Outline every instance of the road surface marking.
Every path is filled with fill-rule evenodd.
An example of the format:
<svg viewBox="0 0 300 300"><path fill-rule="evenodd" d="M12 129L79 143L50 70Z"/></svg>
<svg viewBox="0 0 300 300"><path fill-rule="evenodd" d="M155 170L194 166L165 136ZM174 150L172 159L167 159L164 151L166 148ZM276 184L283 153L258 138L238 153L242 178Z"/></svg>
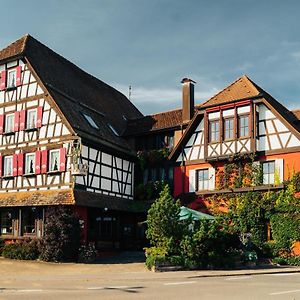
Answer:
<svg viewBox="0 0 300 300"><path fill-rule="evenodd" d="M272 276L292 276L299 275L299 273L279 273L277 274L267 274L265 275Z"/></svg>
<svg viewBox="0 0 300 300"><path fill-rule="evenodd" d="M103 287L90 287L86 289L90 290L100 290L105 288Z"/></svg>
<svg viewBox="0 0 300 300"><path fill-rule="evenodd" d="M227 281L238 280L240 280L249 279L253 277L249 276L241 276L239 277L233 277L224 279Z"/></svg>
<svg viewBox="0 0 300 300"><path fill-rule="evenodd" d="M185 281L181 282L177 282L165 283L163 284L167 286L172 285L177 285L192 284L196 282L197 281Z"/></svg>
<svg viewBox="0 0 300 300"><path fill-rule="evenodd" d="M44 290L40 289L29 289L25 290L17 290L17 292L41 292Z"/></svg>
<svg viewBox="0 0 300 300"><path fill-rule="evenodd" d="M295 293L300 292L300 289L296 290L292 290L279 292L271 293L268 294L270 295L279 295L291 293Z"/></svg>

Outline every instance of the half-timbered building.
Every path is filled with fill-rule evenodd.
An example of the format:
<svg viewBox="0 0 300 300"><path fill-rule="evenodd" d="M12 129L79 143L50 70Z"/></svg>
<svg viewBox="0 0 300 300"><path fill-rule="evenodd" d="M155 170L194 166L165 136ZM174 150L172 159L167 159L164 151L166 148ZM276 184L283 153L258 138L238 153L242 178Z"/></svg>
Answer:
<svg viewBox="0 0 300 300"><path fill-rule="evenodd" d="M27 35L0 51L0 228L1 238L14 239L26 237L39 237L43 235L43 226L47 207L54 205L72 205L80 217L85 240L94 240L100 248L111 247L120 248L122 243L129 243L139 235L136 228L140 212L146 211L141 205L135 205L133 200L134 184L134 169L135 153L122 135L128 120L143 116L125 96L110 86L82 70L29 35Z"/></svg>
<svg viewBox="0 0 300 300"><path fill-rule="evenodd" d="M300 132L299 111L290 111L246 76L242 76L216 95L200 105L181 139L170 154L170 159L174 160L174 196L185 200L194 208L210 206L205 202L206 196L220 193L243 192L257 190L279 189L283 187L282 182L292 176L293 172L300 172ZM232 186L228 189L228 184L224 186L220 182L226 164L234 160L245 161L250 160L261 169L262 180L258 186L250 182L240 186Z"/></svg>

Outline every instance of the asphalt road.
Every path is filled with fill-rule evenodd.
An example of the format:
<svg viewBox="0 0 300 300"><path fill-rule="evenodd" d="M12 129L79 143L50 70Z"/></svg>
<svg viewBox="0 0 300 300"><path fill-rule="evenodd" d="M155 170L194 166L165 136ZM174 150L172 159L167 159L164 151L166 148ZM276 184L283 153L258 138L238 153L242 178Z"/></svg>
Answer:
<svg viewBox="0 0 300 300"><path fill-rule="evenodd" d="M289 273L234 276L226 277L199 277L202 273L198 271L159 273L147 272L142 264L102 265L56 264L17 262L6 260L0 260L0 299L28 299L32 300L63 299L154 299L224 299L279 299L300 300L300 273Z"/></svg>

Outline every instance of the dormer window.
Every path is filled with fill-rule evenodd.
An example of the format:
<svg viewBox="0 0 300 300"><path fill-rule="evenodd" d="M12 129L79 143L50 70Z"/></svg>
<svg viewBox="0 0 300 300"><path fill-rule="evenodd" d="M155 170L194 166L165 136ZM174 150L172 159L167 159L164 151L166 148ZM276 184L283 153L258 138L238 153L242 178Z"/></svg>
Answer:
<svg viewBox="0 0 300 300"><path fill-rule="evenodd" d="M14 114L9 114L5 116L5 133L10 133L14 132Z"/></svg>
<svg viewBox="0 0 300 300"><path fill-rule="evenodd" d="M116 130L112 125L108 123L108 125L112 132L117 136L119 136L118 132Z"/></svg>
<svg viewBox="0 0 300 300"><path fill-rule="evenodd" d="M16 84L17 74L16 69L11 69L13 70L8 70L7 73L7 86L8 90L10 88L14 88L18 85Z"/></svg>
<svg viewBox="0 0 300 300"><path fill-rule="evenodd" d="M95 121L94 120L91 116L84 113L83 114L83 115L89 124L89 125L95 129L99 130L99 128Z"/></svg>
<svg viewBox="0 0 300 300"><path fill-rule="evenodd" d="M37 109L31 109L27 111L26 124L26 129L32 129L36 128L37 120Z"/></svg>

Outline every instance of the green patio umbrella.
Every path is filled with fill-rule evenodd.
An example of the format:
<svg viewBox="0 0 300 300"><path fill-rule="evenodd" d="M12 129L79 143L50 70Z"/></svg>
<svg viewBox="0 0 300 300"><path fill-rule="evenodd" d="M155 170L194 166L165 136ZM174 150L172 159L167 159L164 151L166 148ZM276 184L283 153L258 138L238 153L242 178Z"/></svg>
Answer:
<svg viewBox="0 0 300 300"><path fill-rule="evenodd" d="M180 209L179 220L185 220L189 218L190 217L192 217L192 220L195 221L207 219L205 220L211 220L215 219L213 216L203 213L200 212L186 207L182 205Z"/></svg>

